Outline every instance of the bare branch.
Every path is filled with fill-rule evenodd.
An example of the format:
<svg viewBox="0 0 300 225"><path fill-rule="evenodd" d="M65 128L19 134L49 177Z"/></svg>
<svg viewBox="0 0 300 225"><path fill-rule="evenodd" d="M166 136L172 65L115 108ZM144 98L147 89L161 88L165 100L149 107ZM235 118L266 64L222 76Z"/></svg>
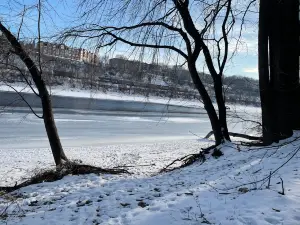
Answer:
<svg viewBox="0 0 300 225"><path fill-rule="evenodd" d="M114 40L109 43L104 45L105 46L109 46L116 43L118 41L120 41L131 46L138 47L145 47L159 49L169 49L174 51L178 53L183 57L186 59L188 58L187 54L186 54L181 50L173 46L169 45L159 45L143 43L138 43L130 41L118 36L110 31L108 31L112 29L114 31L130 29L135 29L136 27L140 27L143 25L134 25L136 26L128 27L119 27L121 28L114 27L101 27L97 29L94 29L71 31L66 32L63 36L66 38L67 37L81 37L93 39L94 38L100 38L106 36L111 36ZM90 31L97 31L101 33L98 35L90 36L92 35L82 35L79 33L84 33ZM155 25L157 24L151 24L153 25L151 26ZM172 26L169 27L172 28ZM104 46L99 46L102 47Z"/></svg>
<svg viewBox="0 0 300 225"><path fill-rule="evenodd" d="M39 116L33 109L21 93L18 91L12 86L6 83L5 84L16 92L26 104L34 115L38 118L41 119L43 119L43 116Z"/></svg>
<svg viewBox="0 0 300 225"><path fill-rule="evenodd" d="M41 75L42 73L41 58L41 0L39 0L38 4L37 8L38 6L38 52L39 68Z"/></svg>
<svg viewBox="0 0 300 225"><path fill-rule="evenodd" d="M224 40L224 55L223 59L219 72L220 75L224 74L223 73L224 68L227 60L228 52L228 36L227 38L228 33L226 31L226 25L229 15L231 11L231 0L228 0L228 3L225 18L223 21L222 28L222 32Z"/></svg>
<svg viewBox="0 0 300 225"><path fill-rule="evenodd" d="M19 41L19 38L21 30L24 20L26 10L26 6L24 4L24 8L21 16L21 20L20 25L18 29L17 38Z"/></svg>
<svg viewBox="0 0 300 225"><path fill-rule="evenodd" d="M14 68L14 69L18 70L25 80L25 81L32 91L37 97L41 97L39 95L33 88L26 76L20 68L14 65L10 64L9 65L9 66ZM7 67L7 63L4 63L0 62L0 64L6 65Z"/></svg>

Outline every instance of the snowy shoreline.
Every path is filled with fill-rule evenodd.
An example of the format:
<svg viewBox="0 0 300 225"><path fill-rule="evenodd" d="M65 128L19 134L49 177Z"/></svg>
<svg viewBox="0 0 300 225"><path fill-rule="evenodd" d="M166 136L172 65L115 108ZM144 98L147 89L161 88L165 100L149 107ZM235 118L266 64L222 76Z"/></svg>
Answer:
<svg viewBox="0 0 300 225"><path fill-rule="evenodd" d="M252 150L243 147L239 153L234 144L227 143L221 148L225 155L218 159L210 157L201 166L198 162L189 167L169 173L148 177L176 158L188 154L198 152L200 147L212 144L198 140L165 142L150 144L111 145L99 148L66 149L67 154L93 164L106 166L123 165L137 165L131 169L136 174L132 176L93 175L69 176L55 182L38 184L23 188L15 193L13 204L0 197L0 209L8 208L7 213L8 217L0 221L6 224L34 225L45 224L59 224L147 225L163 225L167 224L180 225L193 225L205 223L227 225L266 225L273 224L296 225L300 223L300 193L299 189L300 179L300 170L298 149L300 144L299 134L287 140L282 141L271 148ZM1 174L16 179L22 172L21 168L26 169L38 167L42 168L51 164L51 154L49 149L25 150L0 152L6 156L1 158ZM266 189L267 182L260 182L261 179L268 178L268 173L275 171L294 154L296 155L289 162L272 176L270 189ZM281 190L280 178L284 179L285 195L278 194ZM138 165L156 163L152 168ZM240 187L245 188L241 192Z"/></svg>

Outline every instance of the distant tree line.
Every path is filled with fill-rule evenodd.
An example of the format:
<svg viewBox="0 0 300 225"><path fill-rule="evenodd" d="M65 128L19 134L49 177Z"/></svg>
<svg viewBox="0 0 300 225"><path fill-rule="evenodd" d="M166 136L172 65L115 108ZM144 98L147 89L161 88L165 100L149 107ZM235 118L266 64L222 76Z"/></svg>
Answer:
<svg viewBox="0 0 300 225"><path fill-rule="evenodd" d="M47 85L54 86L66 85L71 88L86 89L104 91L122 92L128 94L135 94L147 96L157 96L169 98L201 99L200 95L196 91L188 70L179 66L171 66L162 64L146 63L135 60L129 60L124 57L120 56L105 61L101 59L98 65L74 61L50 56L42 55L43 73L44 78ZM258 80L253 79L240 76L224 76L223 80L225 88L225 98L228 103L251 105L259 105L259 99ZM20 82L25 82L24 78L18 71L11 67L9 71L4 65L0 65L0 75L4 76L1 80L9 83ZM208 73L198 72L207 88L208 93L214 97L213 85L213 81ZM30 76L20 60L12 55L9 59L11 64L22 69L30 80ZM37 62L38 57L35 53L31 53L32 58Z"/></svg>

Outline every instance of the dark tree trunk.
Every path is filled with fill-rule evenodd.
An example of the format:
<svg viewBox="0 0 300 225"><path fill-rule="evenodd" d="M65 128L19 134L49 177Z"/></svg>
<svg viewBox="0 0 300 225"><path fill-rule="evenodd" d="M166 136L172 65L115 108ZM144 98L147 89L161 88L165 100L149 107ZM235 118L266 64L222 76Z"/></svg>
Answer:
<svg viewBox="0 0 300 225"><path fill-rule="evenodd" d="M286 136L287 131L283 129L280 125L279 117L281 109L280 108L281 106L280 101L282 96L280 92L282 87L279 78L279 74L280 70L279 66L280 48L280 27L278 23L281 20L279 19L280 15L275 15L277 14L275 1L269 1L268 8L269 15L268 20L268 34L269 52L268 56L269 60L269 95L270 97L268 101L269 106L270 110L269 109L270 114L268 116L270 117L271 123L272 137L272 141L276 142L281 139L281 136ZM287 118L282 118L283 122Z"/></svg>
<svg viewBox="0 0 300 225"><path fill-rule="evenodd" d="M57 130L54 119L54 117L52 109L51 99L47 90L46 88L44 91L44 95L42 96L41 97L43 113L43 118L46 131L49 141L54 159L56 165L61 165L63 160L67 161L68 160L63 150Z"/></svg>
<svg viewBox="0 0 300 225"><path fill-rule="evenodd" d="M215 109L209 96L202 82L199 77L199 75L193 62L189 62L188 65L191 76L195 86L199 93L203 101L204 105L205 108L208 114L211 124L215 139L217 145L221 144L223 139L223 133L222 135L221 125Z"/></svg>
<svg viewBox="0 0 300 225"><path fill-rule="evenodd" d="M299 45L299 0L290 0L288 1L274 1L275 7L274 19L277 23L278 36L279 42L278 68L279 70L277 74L280 87L280 94L281 98L279 99L280 109L278 118L280 131L281 129L286 136L291 136L294 129L300 129L299 105L300 101L299 100L299 52L298 53ZM286 118L283 121L282 118Z"/></svg>
<svg viewBox="0 0 300 225"><path fill-rule="evenodd" d="M218 90L215 90L220 98L218 98L218 105L224 103L223 106L218 106L221 108L220 112L222 123L218 117L215 109L212 103L211 99L206 90L200 78L195 65L198 57L201 51L203 51L205 57L206 63L213 79L216 73L213 65L213 61L209 50L207 46L205 45L204 40L195 26L192 18L188 9L189 3L188 1L174 1L176 7L182 18L183 23L185 29L190 36L194 39L195 43L194 50L192 51L190 42L187 36L183 35L187 45L188 57L188 65L191 76L195 86L197 89L203 101L206 110L210 119L216 142L216 144L220 144L224 138L224 133L227 140L230 140L228 133L226 117L226 110L222 92L222 82L219 82ZM217 86L215 81L215 87Z"/></svg>
<svg viewBox="0 0 300 225"><path fill-rule="evenodd" d="M299 108L299 51L298 53L299 45L299 4L298 0L281 1L265 0L261 0L260 5L259 34L259 73L262 113L263 135L265 144L269 144L273 141L278 141L281 139L289 137L293 134L293 129L300 129Z"/></svg>
<svg viewBox="0 0 300 225"><path fill-rule="evenodd" d="M230 138L227 125L227 115L225 103L224 99L223 90L222 77L219 75L215 75L214 86L216 99L219 111L219 118L221 129L223 135L226 140L230 141Z"/></svg>
<svg viewBox="0 0 300 225"><path fill-rule="evenodd" d="M271 144L273 140L273 134L271 114L272 113L271 106L270 101L271 103L271 93L270 82L269 65L268 46L269 26L268 28L269 16L269 10L268 12L269 4L269 0L260 0L259 21L258 44L258 58L259 80L259 84L261 103L262 119L263 142L266 144Z"/></svg>
<svg viewBox="0 0 300 225"><path fill-rule="evenodd" d="M24 50L21 45L11 32L4 27L0 21L0 29L10 43L14 50L15 54L19 56L28 69L37 88L41 99L43 111L43 118L46 131L50 144L52 152L56 165L62 164L62 160L68 160L64 153L56 127L52 110L51 100L45 84L42 78L42 75L33 61L30 57Z"/></svg>
<svg viewBox="0 0 300 225"><path fill-rule="evenodd" d="M272 101L273 113L274 134L273 140L277 141L284 138L290 137L293 133L291 122L291 115L288 115L289 111L289 108L292 109L293 101L288 96L293 92L291 84L298 82L296 80L292 81L292 75L293 65L289 62L293 60L293 56L286 51L291 49L286 49L290 45L286 43L293 42L289 39L290 35L288 34L290 28L284 28L290 26L290 21L286 18L291 17L285 11L289 8L289 4L293 1L272 1L268 10L271 12L270 21L269 46L270 70L270 82L273 89ZM284 67L284 64L288 64L290 68ZM298 56L296 56L297 62L298 60ZM297 37L297 43L299 38Z"/></svg>

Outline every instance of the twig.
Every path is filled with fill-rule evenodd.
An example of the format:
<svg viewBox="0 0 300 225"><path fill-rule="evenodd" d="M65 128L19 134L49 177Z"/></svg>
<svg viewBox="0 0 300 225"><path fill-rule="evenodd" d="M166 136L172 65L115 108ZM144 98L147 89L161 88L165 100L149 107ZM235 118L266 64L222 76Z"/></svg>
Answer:
<svg viewBox="0 0 300 225"><path fill-rule="evenodd" d="M282 192L277 192L280 193L278 194L285 195L284 187L283 180L280 176L282 187Z"/></svg>
<svg viewBox="0 0 300 225"><path fill-rule="evenodd" d="M172 171L176 169L182 168L192 164L193 163L198 160L201 160L202 162L202 164L205 160L206 159L204 154L202 153L204 152L201 152L197 154L190 154L180 158L176 159L159 171L159 173L168 172ZM183 162L180 166L169 169L169 167L176 163L177 162Z"/></svg>
<svg viewBox="0 0 300 225"><path fill-rule="evenodd" d="M254 172L252 173L255 174L262 170L263 169L260 169Z"/></svg>
<svg viewBox="0 0 300 225"><path fill-rule="evenodd" d="M215 190L222 191L226 191L231 190L244 186L249 185L256 184L260 182L262 182L262 186L264 184L269 177L271 175L271 176L273 175L289 162L300 150L300 147L297 147L291 157L287 160L280 166L270 173L271 174L267 176L259 180L251 182L240 184L236 186L227 188L220 189L222 188L216 188L211 185L207 183L206 185L207 185L215 189ZM283 187L283 183L282 181L282 185Z"/></svg>
<svg viewBox="0 0 300 225"><path fill-rule="evenodd" d="M40 119L43 119L43 116L39 116L33 109L21 93L17 91L14 87L8 84L6 84L6 85L14 90L21 98L26 104L35 116Z"/></svg>
<svg viewBox="0 0 300 225"><path fill-rule="evenodd" d="M271 170L270 172L268 183L267 188L268 190L270 188L271 174Z"/></svg>
<svg viewBox="0 0 300 225"><path fill-rule="evenodd" d="M122 168L127 167L125 168L132 167L137 167L141 166L142 167L151 166L155 166L156 165L154 162L153 164L149 164L135 165L131 165L117 166L113 167L114 169L117 168Z"/></svg>
<svg viewBox="0 0 300 225"><path fill-rule="evenodd" d="M190 133L199 138L201 138L201 137L191 131L189 131Z"/></svg>

